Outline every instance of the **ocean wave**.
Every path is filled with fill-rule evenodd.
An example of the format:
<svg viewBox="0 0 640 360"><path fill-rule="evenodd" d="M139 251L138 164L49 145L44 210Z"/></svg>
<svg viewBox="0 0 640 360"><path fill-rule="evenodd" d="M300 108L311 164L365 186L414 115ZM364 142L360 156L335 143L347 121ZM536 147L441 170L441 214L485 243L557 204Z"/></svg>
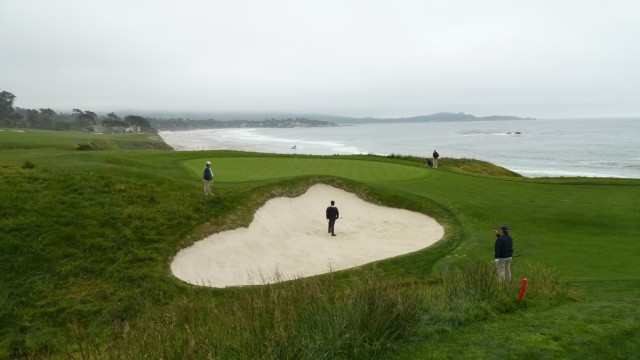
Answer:
<svg viewBox="0 0 640 360"><path fill-rule="evenodd" d="M520 131L506 131L488 130L464 130L459 132L459 135L468 137L475 136L521 136L524 134Z"/></svg>
<svg viewBox="0 0 640 360"><path fill-rule="evenodd" d="M599 172L584 170L549 169L541 169L519 168L511 168L511 170L526 177L538 178L539 177L582 177L615 178L633 178L633 176L624 176L619 173L607 172L608 171Z"/></svg>

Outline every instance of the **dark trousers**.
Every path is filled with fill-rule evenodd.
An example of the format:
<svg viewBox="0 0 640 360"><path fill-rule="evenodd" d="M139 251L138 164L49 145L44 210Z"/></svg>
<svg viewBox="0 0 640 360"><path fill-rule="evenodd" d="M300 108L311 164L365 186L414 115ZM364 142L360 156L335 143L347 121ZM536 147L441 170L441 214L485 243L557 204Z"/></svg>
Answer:
<svg viewBox="0 0 640 360"><path fill-rule="evenodd" d="M328 228L328 232L332 234L332 235L335 234L334 231L334 227L336 219L329 219Z"/></svg>

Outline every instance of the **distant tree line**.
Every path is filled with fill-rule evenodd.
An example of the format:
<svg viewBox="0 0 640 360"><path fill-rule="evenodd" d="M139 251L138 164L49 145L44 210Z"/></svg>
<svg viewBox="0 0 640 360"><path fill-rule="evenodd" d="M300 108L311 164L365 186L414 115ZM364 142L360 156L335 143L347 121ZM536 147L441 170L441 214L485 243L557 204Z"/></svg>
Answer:
<svg viewBox="0 0 640 360"><path fill-rule="evenodd" d="M91 111L77 109L73 109L71 113L58 113L49 108L34 109L14 108L13 103L16 96L11 93L3 90L0 94L0 127L13 128L24 128L54 130L108 131L109 132L153 132L154 130L151 126L149 120L141 116L131 115L120 117L112 112L102 117Z"/></svg>
<svg viewBox="0 0 640 360"><path fill-rule="evenodd" d="M279 119L271 118L260 121L250 120L217 120L213 119L199 120L186 119L182 118L162 119L149 119L152 126L158 130L189 130L198 129L221 128L254 128L258 127L273 128L311 127L337 126L331 122L300 117L294 118Z"/></svg>
<svg viewBox="0 0 640 360"><path fill-rule="evenodd" d="M71 113L58 113L49 108L31 109L26 109L13 106L15 95L3 90L0 94L0 127L11 128L24 128L54 130L70 130L116 132L155 132L159 130L188 130L197 129L220 128L262 127L277 128L337 126L335 123L301 117L282 119L266 119L261 121L249 120L217 120L213 119L201 120L196 120L180 118L164 119L151 118L134 115L129 115L121 117L113 112L106 115L99 115L91 111L79 109L73 109Z"/></svg>

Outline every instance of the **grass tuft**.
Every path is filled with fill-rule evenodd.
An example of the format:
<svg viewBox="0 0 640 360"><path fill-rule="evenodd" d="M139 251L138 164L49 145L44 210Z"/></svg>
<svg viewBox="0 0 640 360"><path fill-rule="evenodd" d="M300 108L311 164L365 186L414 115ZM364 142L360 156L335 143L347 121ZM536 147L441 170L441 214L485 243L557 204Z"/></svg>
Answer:
<svg viewBox="0 0 640 360"><path fill-rule="evenodd" d="M31 169L35 168L35 164L33 163L29 160L25 160L22 166L23 169Z"/></svg>

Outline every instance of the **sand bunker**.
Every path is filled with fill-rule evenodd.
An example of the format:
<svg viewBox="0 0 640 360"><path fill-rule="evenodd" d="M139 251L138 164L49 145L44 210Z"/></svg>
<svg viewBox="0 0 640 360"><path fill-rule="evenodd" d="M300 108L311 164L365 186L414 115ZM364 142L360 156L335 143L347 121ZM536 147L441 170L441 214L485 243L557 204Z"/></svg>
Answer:
<svg viewBox="0 0 640 360"><path fill-rule="evenodd" d="M256 285L315 275L354 267L375 261L420 250L438 241L444 234L444 228L433 219L420 213L380 206L366 202L351 193L327 185L319 184L313 186L304 194L296 198L273 198L256 212L253 222L248 227L214 234L177 253L171 265L171 270L175 276L189 283L213 287ZM335 226L337 236L333 237L327 232L326 208L331 200L335 200L341 216Z"/></svg>

